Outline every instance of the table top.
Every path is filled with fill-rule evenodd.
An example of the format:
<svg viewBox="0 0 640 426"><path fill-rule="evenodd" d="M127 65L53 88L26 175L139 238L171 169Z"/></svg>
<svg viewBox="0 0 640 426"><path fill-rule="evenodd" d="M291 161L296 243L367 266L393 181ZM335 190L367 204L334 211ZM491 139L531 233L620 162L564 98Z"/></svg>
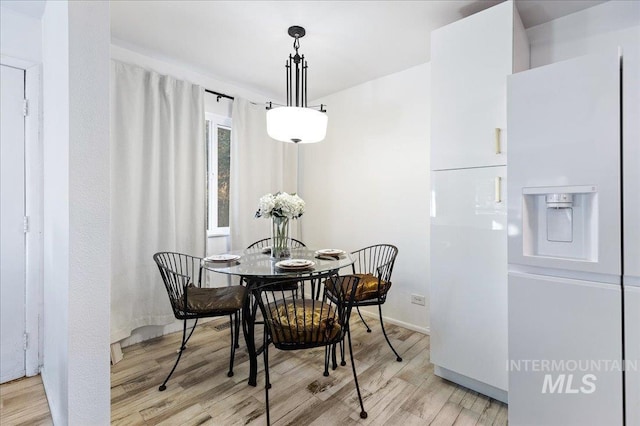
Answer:
<svg viewBox="0 0 640 426"><path fill-rule="evenodd" d="M326 258L316 258L316 249L305 248L291 249L291 259L304 259L314 262L313 266L302 270L286 270L276 267L277 261L271 260L270 253L263 253L261 248L249 249L229 252L229 254L233 254L241 256L237 261L229 262L214 262L203 260L202 266L205 269L216 272L247 277L283 277L327 273L353 264L354 260L349 253L346 253L338 259Z"/></svg>

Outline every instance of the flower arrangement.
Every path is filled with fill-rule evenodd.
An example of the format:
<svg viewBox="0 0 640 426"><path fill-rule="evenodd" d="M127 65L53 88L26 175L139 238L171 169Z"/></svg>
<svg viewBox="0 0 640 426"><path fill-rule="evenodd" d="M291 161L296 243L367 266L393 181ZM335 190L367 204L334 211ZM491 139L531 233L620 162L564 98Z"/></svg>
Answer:
<svg viewBox="0 0 640 426"><path fill-rule="evenodd" d="M279 192L274 195L270 193L265 195L260 198L257 213L256 211L255 217L271 218L274 217L279 218L296 219L303 215L305 208L305 202L297 194L289 194L285 192Z"/></svg>
<svg viewBox="0 0 640 426"><path fill-rule="evenodd" d="M305 203L300 197L295 194L289 194L285 192L279 192L274 195L269 193L260 198L258 209L254 217L271 218L272 232L272 239L271 256L272 260L276 260L290 257L291 252L289 246L290 242L289 233L289 220L299 218L304 213L305 207Z"/></svg>

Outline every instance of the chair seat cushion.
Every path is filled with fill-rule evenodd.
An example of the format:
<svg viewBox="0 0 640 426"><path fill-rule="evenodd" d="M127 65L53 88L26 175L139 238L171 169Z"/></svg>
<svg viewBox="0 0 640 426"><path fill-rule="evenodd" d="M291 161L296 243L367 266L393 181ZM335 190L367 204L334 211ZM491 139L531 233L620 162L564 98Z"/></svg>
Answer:
<svg viewBox="0 0 640 426"><path fill-rule="evenodd" d="M341 328L335 307L317 300L302 299L280 301L270 308L270 315L269 322L271 326L272 338L275 344L282 343L320 344L334 341L339 335Z"/></svg>
<svg viewBox="0 0 640 426"><path fill-rule="evenodd" d="M232 313L242 308L247 292L246 288L242 286L228 286L230 287L210 288L187 287L187 312L201 314L217 314ZM177 301L180 309L184 311L184 301L181 299Z"/></svg>
<svg viewBox="0 0 640 426"><path fill-rule="evenodd" d="M359 302L378 298L378 278L371 274L352 274L360 279L355 292L354 298L356 302ZM381 279L380 284L380 297L385 296L391 286L391 282L387 282ZM333 293L333 283L328 280L325 283L326 288ZM348 281L344 280L343 277L337 277L342 286L348 285ZM349 289L343 288L343 291L348 294Z"/></svg>
<svg viewBox="0 0 640 426"><path fill-rule="evenodd" d="M360 301L377 298L378 296L378 278L371 274L354 274L360 278L360 279L356 293L356 300ZM381 279L380 284L380 296L386 295L386 294L391 286L391 282L387 282Z"/></svg>

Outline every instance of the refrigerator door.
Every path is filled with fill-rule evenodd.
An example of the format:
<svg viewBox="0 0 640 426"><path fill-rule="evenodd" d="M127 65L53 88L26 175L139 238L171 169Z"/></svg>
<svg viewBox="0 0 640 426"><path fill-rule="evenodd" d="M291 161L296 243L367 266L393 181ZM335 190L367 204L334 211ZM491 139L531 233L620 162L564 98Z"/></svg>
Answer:
<svg viewBox="0 0 640 426"><path fill-rule="evenodd" d="M550 274L578 272L580 277L595 280L618 280L621 273L621 251L613 248L621 247L620 180L620 58L616 51L606 55L590 55L526 71L508 77L509 180L508 198L509 214L509 263L536 268L555 269ZM594 274L609 276L594 278Z"/></svg>
<svg viewBox="0 0 640 426"><path fill-rule="evenodd" d="M623 278L625 319L625 359L628 367L625 373L626 395L626 426L640 426L640 119L640 50L640 45L633 51L625 51L623 63L623 134L624 206L624 274Z"/></svg>
<svg viewBox="0 0 640 426"><path fill-rule="evenodd" d="M527 425L622 425L622 348L620 336L622 332L621 291L620 286L569 279L509 272L509 285L509 424L518 426Z"/></svg>
<svg viewBox="0 0 640 426"><path fill-rule="evenodd" d="M432 172L431 239L431 278L430 301L431 325L431 361L438 366L503 391L507 389L507 294L506 212L505 204L506 167L485 167ZM477 388L485 394L489 391Z"/></svg>
<svg viewBox="0 0 640 426"><path fill-rule="evenodd" d="M637 286L640 286L640 43L633 52L625 52L623 64L623 132L624 210L624 276L635 277Z"/></svg>

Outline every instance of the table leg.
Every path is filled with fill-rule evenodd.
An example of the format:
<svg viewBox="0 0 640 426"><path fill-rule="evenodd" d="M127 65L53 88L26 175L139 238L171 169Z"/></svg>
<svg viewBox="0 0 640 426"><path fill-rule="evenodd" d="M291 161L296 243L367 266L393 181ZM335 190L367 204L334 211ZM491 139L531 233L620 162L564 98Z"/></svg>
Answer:
<svg viewBox="0 0 640 426"><path fill-rule="evenodd" d="M257 354L255 344L255 312L252 312L251 294L246 297L243 309L243 331L247 347L249 358L250 366L249 379L248 384L251 386L257 386Z"/></svg>

